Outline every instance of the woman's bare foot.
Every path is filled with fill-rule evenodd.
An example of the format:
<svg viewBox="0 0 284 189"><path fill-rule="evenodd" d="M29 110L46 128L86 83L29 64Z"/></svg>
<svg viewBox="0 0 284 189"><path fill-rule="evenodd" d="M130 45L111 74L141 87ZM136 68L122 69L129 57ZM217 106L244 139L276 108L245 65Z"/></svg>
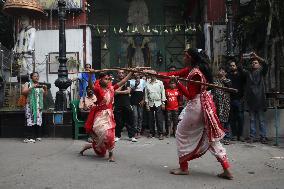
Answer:
<svg viewBox="0 0 284 189"><path fill-rule="evenodd" d="M189 173L188 169L187 171L184 171L179 168L177 169L173 169L169 172L172 174L177 175L188 175Z"/></svg>
<svg viewBox="0 0 284 189"><path fill-rule="evenodd" d="M108 158L109 162L115 162L114 155L113 157L113 152L109 152L109 160Z"/></svg>
<svg viewBox="0 0 284 189"><path fill-rule="evenodd" d="M82 156L84 156L84 154L83 154L85 150L82 150L78 153Z"/></svg>
<svg viewBox="0 0 284 189"><path fill-rule="evenodd" d="M224 170L224 172L220 174L218 174L218 177L229 180L233 180L233 177L229 170L225 169L227 170Z"/></svg>

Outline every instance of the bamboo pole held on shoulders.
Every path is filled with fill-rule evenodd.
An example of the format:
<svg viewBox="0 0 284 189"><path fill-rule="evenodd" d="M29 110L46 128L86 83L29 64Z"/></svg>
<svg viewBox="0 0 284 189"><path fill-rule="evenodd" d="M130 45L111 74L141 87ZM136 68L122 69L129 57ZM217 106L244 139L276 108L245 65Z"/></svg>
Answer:
<svg viewBox="0 0 284 189"><path fill-rule="evenodd" d="M195 84L204 85L209 87L216 88L229 92L233 93L237 93L238 91L237 89L233 88L224 87L213 84L201 82L199 81L191 80L184 78L177 77L177 80L188 82L195 83ZM116 68L118 69L128 71L130 71L143 74L150 75L157 77L166 79L170 79L174 77L170 76L166 76L154 73L145 72L136 70L131 70L127 68Z"/></svg>
<svg viewBox="0 0 284 189"><path fill-rule="evenodd" d="M159 78L170 79L174 77L172 76L167 76L154 73L147 72L138 70L141 69L146 69L144 68L150 69L150 67L131 68L122 68L118 67L116 68L104 69L100 70L84 71L79 73L96 73L108 71L115 71L122 70L130 72L138 73L148 75L154 76ZM210 87L219 89L232 93L237 93L238 91L237 89L233 88L224 87L213 84L201 82L202 81L189 80L189 79L177 77L177 80L194 83L196 84L203 85Z"/></svg>

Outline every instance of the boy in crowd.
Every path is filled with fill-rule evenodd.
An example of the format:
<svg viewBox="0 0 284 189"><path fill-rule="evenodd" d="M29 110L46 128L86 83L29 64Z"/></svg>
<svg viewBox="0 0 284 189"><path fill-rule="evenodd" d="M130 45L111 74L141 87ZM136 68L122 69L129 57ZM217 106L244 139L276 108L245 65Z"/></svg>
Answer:
<svg viewBox="0 0 284 189"><path fill-rule="evenodd" d="M167 117L166 124L166 134L165 132L166 137L170 137L171 135L171 130L174 137L175 135L176 127L178 123L179 107L179 98L181 97L178 89L174 80L171 80L169 83L169 87L165 92L167 100L166 105L166 113ZM172 124L172 128L171 126Z"/></svg>

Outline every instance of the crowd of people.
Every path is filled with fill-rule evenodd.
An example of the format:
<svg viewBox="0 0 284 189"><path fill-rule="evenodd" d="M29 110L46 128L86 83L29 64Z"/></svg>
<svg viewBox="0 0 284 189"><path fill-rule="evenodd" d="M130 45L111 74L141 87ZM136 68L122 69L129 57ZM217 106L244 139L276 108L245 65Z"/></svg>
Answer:
<svg viewBox="0 0 284 189"><path fill-rule="evenodd" d="M235 140L244 141L243 133L244 121L244 104L247 104L250 120L250 132L247 141L251 143L257 141L256 130L256 123L259 122L260 143L267 143L265 119L264 113L266 108L264 78L267 71L267 63L255 53L251 53L249 67L244 67L241 60L238 65L233 58L227 63L228 67L220 67L215 77L211 71L209 61L204 52L197 49L187 49L184 55L185 68L178 70L173 66L169 68L169 72L157 72L153 70L145 70L143 74L133 67L128 74L122 69L117 71L117 76L113 79L113 74L105 70L100 72L97 80L94 73L81 73L78 78L80 82L80 103L79 107L82 112L87 113L85 128L90 137L90 142L84 145L79 154L83 155L85 150L93 148L97 155L104 156L108 152L110 161L114 161L113 150L116 142L120 141L123 128L126 127L129 140L136 143L142 135L152 138L156 137L160 140L164 140L164 137L176 137L180 168L169 171L177 175L188 174L188 161L200 157L208 150L213 154L222 165L224 172L218 176L227 179L234 178L229 170L230 166L227 157L225 148L220 144L228 145ZM29 126L34 126L34 135L26 139L28 141L38 139L37 132L38 128L41 124L41 109L43 96L46 92L46 87L38 86L38 73L31 73L31 82L25 84L22 93L27 96L26 114ZM238 93L230 93L225 90L192 82L183 82L178 78L185 78L203 83L213 83L217 86L228 87L237 89ZM92 72L91 65L87 64L86 70Z"/></svg>
<svg viewBox="0 0 284 189"><path fill-rule="evenodd" d="M157 73L155 70L145 71L154 75L146 75L148 74L134 73L128 81L114 92L114 115L116 123L115 136L115 140L119 141L121 137L121 132L124 126L126 127L130 141L135 142L143 135L150 137L148 138L156 137L162 140L166 137L174 137L181 111L184 108L189 97L183 97L182 89L184 90L174 78L170 79L157 78L154 74L161 75L170 75L171 72L174 75L186 78L191 68L187 67L177 71L175 66L171 66L168 72L163 72ZM245 69L242 65L242 61L238 66L234 59L230 59L227 64L229 66L222 66L218 68L218 72L210 79L215 85L237 89L238 93L230 93L221 89L213 88L210 89L217 111L218 117L226 134L222 141L225 145L229 145L231 141L245 141L243 134L245 104L250 116L250 137L246 138L247 142L254 142L258 140L256 136L256 122L259 121L260 125L260 142L267 143L265 119L264 116L265 108L265 96L264 77L267 71L267 65L264 60L252 52L251 57L251 69ZM83 73L79 76L80 84L80 109L83 111L89 111L96 103L96 97L93 92L92 87L88 88L89 74ZM110 78L112 84L114 85L125 77L125 71L119 70L117 73L117 77L113 78L113 72L106 72ZM87 64L86 70L91 69L91 65ZM96 80L93 73L92 78L94 84ZM191 87L190 92L194 91L195 87Z"/></svg>

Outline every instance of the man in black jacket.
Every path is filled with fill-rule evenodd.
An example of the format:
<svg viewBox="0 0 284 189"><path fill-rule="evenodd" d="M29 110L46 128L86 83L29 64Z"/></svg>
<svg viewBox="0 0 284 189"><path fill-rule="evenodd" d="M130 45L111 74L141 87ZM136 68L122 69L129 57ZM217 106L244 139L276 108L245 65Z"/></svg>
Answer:
<svg viewBox="0 0 284 189"><path fill-rule="evenodd" d="M130 92L131 92L129 80L126 84L120 87L115 91L114 102L114 115L116 123L115 133L116 139L115 137L115 141L118 141L121 137L121 133L124 126L126 126L128 133L129 140L133 142L137 142L137 140L135 137L136 131L133 125L133 113L132 108L130 102ZM118 73L118 77L116 81L114 81L114 84L118 82L124 78L125 77L125 73L123 70L119 70Z"/></svg>
<svg viewBox="0 0 284 189"><path fill-rule="evenodd" d="M243 97L245 81L245 77L242 70L238 68L236 62L233 60L228 61L230 67L228 77L231 81L232 88L238 89L238 93L231 93L230 96L230 113L229 122L231 129L232 133L232 137L231 139L232 141L239 140L243 141L244 139L242 138L243 130L244 118L243 101Z"/></svg>
<svg viewBox="0 0 284 189"><path fill-rule="evenodd" d="M260 141L265 144L267 143L266 132L265 114L266 108L265 85L265 83L264 78L267 73L268 69L268 66L264 59L263 59L254 53L251 53L251 65L250 69L244 71L246 77L245 96L249 112L250 120L250 138L249 142L251 143L255 141L256 135L256 122L258 118L259 123L259 127Z"/></svg>

